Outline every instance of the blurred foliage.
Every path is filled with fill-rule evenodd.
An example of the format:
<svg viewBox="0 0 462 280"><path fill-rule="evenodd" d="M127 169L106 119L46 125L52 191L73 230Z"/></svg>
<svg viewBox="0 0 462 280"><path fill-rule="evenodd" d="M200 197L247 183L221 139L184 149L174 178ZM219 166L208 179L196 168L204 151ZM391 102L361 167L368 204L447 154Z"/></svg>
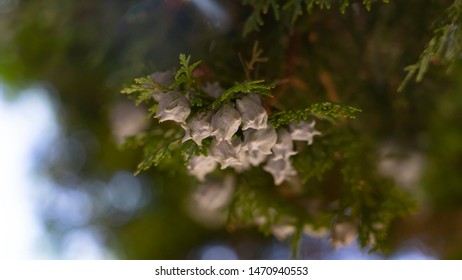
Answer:
<svg viewBox="0 0 462 280"><path fill-rule="evenodd" d="M243 0L243 4L252 6L253 10L246 22L244 28L244 35L245 35L252 31L259 31L260 27L264 25L263 15L268 13L270 7L276 20L280 20L282 18L291 25L295 23L299 17L306 13L311 13L315 7L322 9L330 9L332 4L336 5L341 12L345 13L346 9L350 4L349 0L336 1L326 0L292 0L288 1L270 0L258 1L260 0ZM368 11L371 9L373 0L363 0L362 3ZM384 3L388 3L389 0L383 0Z"/></svg>
<svg viewBox="0 0 462 280"><path fill-rule="evenodd" d="M87 156L83 166L64 162L65 157L55 151L53 160L44 155L42 168L61 188L78 188L92 196L98 191L93 180L107 181L119 170L134 170L142 157L141 150L119 150L110 116L116 104L125 103L125 97L117 93L135 78L174 67L181 52L203 61L196 67L198 79L219 81L229 90L239 81L264 80L275 85L265 105L276 117L278 111L291 111L304 116L306 107L327 102L334 113L349 114L351 110L335 104L347 104L362 111L354 114L357 118L338 121L334 124L321 118L317 123L324 136L308 147L301 147L293 165L300 171L300 183L274 187L270 176L256 168L237 178L235 194L230 205L228 226L211 229L193 219L184 201L197 190L198 183L187 176L183 164L175 161L153 167L139 175L143 184L156 197L132 213L116 210L92 218L88 223L100 225L108 229L107 244L123 259L175 259L194 258L198 248L211 240L226 240L242 258L263 258L259 253L272 239L256 233L255 227L242 227L242 221L254 224L254 215L267 217L258 227L268 234L274 224L292 225L300 229L308 223L317 230L327 225L332 230L339 221L347 221L356 224L362 245L374 239L391 253L407 240L419 238L442 258L460 258L462 254L461 234L462 200L460 184L462 129L458 113L461 105L460 20L460 1L365 1L243 1L217 1L233 24L225 28L219 27L190 2L179 1L69 0L21 0L20 4L0 11L0 75L2 80L19 90L37 82L45 85L59 102L59 113L65 139L78 139ZM395 176L412 171L399 169L391 176L382 174L378 167L383 160L382 149L388 144L405 153L390 156L396 164L405 162L410 152L421 153L426 161L420 177L411 189L403 190ZM63 238L66 230L44 213L44 218L57 239ZM156 153L141 169L155 165L159 159ZM409 83L398 93L399 85L416 77L421 83ZM147 131L155 131L156 122L150 122ZM416 215L406 215L413 207L416 201ZM452 65L448 74L442 65ZM260 59L250 64L256 53ZM67 153L76 153L69 145Z"/></svg>
<svg viewBox="0 0 462 280"><path fill-rule="evenodd" d="M416 81L421 82L431 63L439 63L452 65L460 57L462 50L461 46L462 32L460 27L462 24L462 1L459 0L455 0L447 9L441 19L437 22L437 26L434 31L434 37L430 40L425 49L422 53L418 61L414 64L406 67L407 75L397 91L402 91L408 82L415 76Z"/></svg>

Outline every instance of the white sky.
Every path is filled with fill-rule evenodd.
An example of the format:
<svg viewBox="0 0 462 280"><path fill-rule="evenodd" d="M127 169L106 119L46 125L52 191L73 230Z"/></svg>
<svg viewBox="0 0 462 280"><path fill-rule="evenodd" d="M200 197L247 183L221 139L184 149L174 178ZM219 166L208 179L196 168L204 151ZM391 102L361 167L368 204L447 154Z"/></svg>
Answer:
<svg viewBox="0 0 462 280"><path fill-rule="evenodd" d="M38 196L41 187L33 170L34 150L41 145L49 143L57 133L57 127L51 103L44 91L39 89L35 89L25 92L17 99L11 102L6 100L0 83L0 259L27 259L48 258L52 257L47 245L46 235L34 207L34 198Z"/></svg>

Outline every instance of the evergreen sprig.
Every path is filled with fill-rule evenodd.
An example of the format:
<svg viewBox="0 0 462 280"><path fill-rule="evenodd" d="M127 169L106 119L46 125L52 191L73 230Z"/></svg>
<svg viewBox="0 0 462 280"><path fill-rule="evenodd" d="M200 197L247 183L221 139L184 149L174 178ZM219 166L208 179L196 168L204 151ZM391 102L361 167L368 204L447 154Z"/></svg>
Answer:
<svg viewBox="0 0 462 280"><path fill-rule="evenodd" d="M255 81L244 82L236 84L221 94L212 105L212 108L215 108L227 101L228 101L234 98L239 94L249 94L254 93L263 95L271 97L272 95L270 90L276 86L273 84L265 84L265 80L257 80Z"/></svg>
<svg viewBox="0 0 462 280"><path fill-rule="evenodd" d="M455 0L447 9L445 17L434 31L434 34L427 45L416 63L408 66L404 69L407 73L405 78L399 87L398 92L402 92L411 79L415 77L415 82L420 82L428 70L431 63L437 61L450 66L462 55L462 4L462 0Z"/></svg>
<svg viewBox="0 0 462 280"><path fill-rule="evenodd" d="M247 19L244 25L244 35L246 35L253 31L259 31L260 27L264 25L263 15L266 15L269 11L271 9L276 20L280 20L280 17L289 18L292 25L296 22L296 20L306 12L311 13L314 8L317 7L321 9L330 9L333 2L332 0L291 0L287 1L277 0L243 0L243 4L252 6L253 10ZM342 0L339 10L344 13L351 2L348 0ZM363 0L362 3L369 12L374 1L374 0ZM383 3L388 3L390 0L382 0Z"/></svg>
<svg viewBox="0 0 462 280"><path fill-rule="evenodd" d="M129 95L136 100L136 104L147 103L150 105L149 110L149 116L152 117L156 112L157 108L157 104L151 104L152 97L152 93L156 91L168 92L174 90L181 91L188 96L192 106L195 107L202 107L205 102L201 95L202 95L201 91L197 89L197 79L193 76L193 72L202 61L198 61L190 64L191 59L191 55L180 54L179 58L180 62L180 68L176 72L174 76L174 81L169 86L165 87L153 80L151 76L135 78L133 83L121 90L121 93Z"/></svg>
<svg viewBox="0 0 462 280"><path fill-rule="evenodd" d="M262 0L258 1L254 0L243 0L243 5L252 5L253 11L247 19L244 26L244 35L246 35L252 31L259 31L261 26L263 26L264 22L262 18L262 14L267 14L270 6L272 10L276 19L280 19L280 4L275 0Z"/></svg>
<svg viewBox="0 0 462 280"><path fill-rule="evenodd" d="M157 90L165 90L165 88L161 85L152 80L150 76L135 78L133 83L121 90L121 93L129 95L131 98L135 99L137 105L143 103L152 99L152 93Z"/></svg>
<svg viewBox="0 0 462 280"><path fill-rule="evenodd" d="M194 71L201 62L201 61L194 62L190 65L191 55L186 56L185 54L180 54L179 58L181 67L175 74L175 81L168 87L171 89L180 88L184 88L188 90L196 90L195 86L196 80L193 76Z"/></svg>
<svg viewBox="0 0 462 280"><path fill-rule="evenodd" d="M142 147L143 151L143 159L137 166L137 168L134 174L136 175L143 171L147 170L153 166L157 166L161 161L172 157L174 151L180 147L181 143L182 133L172 129L165 131L161 129L157 129L149 132L139 134L127 138L122 147L132 149Z"/></svg>
<svg viewBox="0 0 462 280"><path fill-rule="evenodd" d="M353 119L356 117L356 113L361 112L361 110L353 107L340 104L336 104L329 102L323 102L321 103L317 103L312 105L308 108L295 110L286 110L276 113L269 117L269 122L276 128L282 125L288 124L293 121L297 121L308 120L314 116L318 118L322 118L327 119L332 121L337 118L348 118Z"/></svg>
<svg viewBox="0 0 462 280"><path fill-rule="evenodd" d="M198 146L194 141L187 141L183 143L182 140L184 132L174 129L165 130L158 128L151 131L137 134L126 139L122 146L123 149L131 149L142 148L143 152L143 160L138 164L134 174L136 175L143 171L147 170L154 166L158 166L162 162L169 159L187 163L193 155L203 155L207 156L209 147L211 142L207 139L203 141L202 146Z"/></svg>

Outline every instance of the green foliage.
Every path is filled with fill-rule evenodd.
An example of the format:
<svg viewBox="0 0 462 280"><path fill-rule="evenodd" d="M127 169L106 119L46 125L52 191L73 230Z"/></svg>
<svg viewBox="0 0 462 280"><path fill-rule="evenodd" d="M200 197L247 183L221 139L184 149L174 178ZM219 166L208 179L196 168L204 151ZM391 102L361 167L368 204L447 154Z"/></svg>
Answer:
<svg viewBox="0 0 462 280"><path fill-rule="evenodd" d="M152 166L156 166L164 159L172 158L172 151L179 147L182 134L172 129L167 131L164 131L160 129L156 129L149 132L137 134L136 136L128 137L124 143L123 148L128 148L132 149L141 147L143 150L143 160L139 163L135 172L135 175L152 167Z"/></svg>
<svg viewBox="0 0 462 280"><path fill-rule="evenodd" d="M136 175L143 171L147 170L154 166L158 166L161 162L169 159L185 163L189 160L192 155L198 155L200 154L207 155L207 149L210 144L206 140L204 145L200 147L194 141L181 142L184 132L174 129L165 130L165 129L158 128L148 132L140 133L134 136L128 137L125 141L122 147L124 149L133 149L142 148L143 152L143 160L138 164L134 174Z"/></svg>
<svg viewBox="0 0 462 280"><path fill-rule="evenodd" d="M276 188L268 186L273 184L268 179L263 185L252 178L259 176L270 179L264 174L255 170L249 172L245 173L238 177L237 187L230 208L228 219L228 223L234 226L252 226L257 225L259 230L266 235L270 235L272 227L276 225L294 225L297 214L296 208L281 197Z"/></svg>
<svg viewBox="0 0 462 280"><path fill-rule="evenodd" d="M320 103L314 104L308 108L296 110L287 110L281 111L270 116L269 121L272 125L276 128L282 125L288 124L293 121L309 120L315 117L332 121L337 118L348 118L353 119L356 117L355 113L361 112L361 110L356 108L344 105L339 104L335 104L328 102L324 102Z"/></svg>
<svg viewBox="0 0 462 280"><path fill-rule="evenodd" d="M200 108L205 104L210 104L210 108L213 109L224 103L246 94L259 94L270 97L272 96L270 91L276 86L273 84L266 84L264 80L245 81L238 83L226 90L212 103L210 103L210 97L204 95L201 89L197 89L198 79L193 76L193 72L201 62L199 61L190 65L190 57L180 53L180 68L174 75L175 79L173 83L166 88L152 80L151 76L136 78L133 83L121 90L121 93L126 94L136 100L136 104L145 103L153 106L149 108L150 116L154 115L157 107L156 104L151 105L152 95L154 91L165 91L173 90L180 91L189 97L192 107ZM256 43L254 46L252 60L251 62L246 63L246 67L252 68L255 63L265 61L260 57L261 51Z"/></svg>
<svg viewBox="0 0 462 280"><path fill-rule="evenodd" d="M249 94L254 93L272 97L270 90L274 88L274 84L264 84L265 80L258 80L256 81L244 82L236 84L224 92L222 94L212 105L212 108L216 108L222 104L233 99L235 99L238 94Z"/></svg>
<svg viewBox="0 0 462 280"><path fill-rule="evenodd" d="M253 10L247 19L244 26L244 36L253 31L259 31L264 24L263 15L267 14L271 8L272 11L276 20L280 20L282 18L289 18L292 25L296 22L298 18L306 12L311 13L315 7L322 9L330 9L333 1L329 0L291 0L287 1L275 0L243 0L243 4L252 6ZM340 4L339 9L343 14L351 2L348 0L343 0L341 6ZM362 3L366 8L366 9L370 11L373 0L363 0ZM388 3L390 0L383 0L382 3Z"/></svg>
<svg viewBox="0 0 462 280"><path fill-rule="evenodd" d="M332 145L325 145L314 145L309 149L305 149L301 152L294 158L293 163L295 168L299 173L300 178L302 183L307 183L310 179L315 178L320 181L324 178L325 173L333 168L336 160L335 157L335 152L337 148L332 147ZM323 135L323 139L325 142L327 137L335 137L337 136Z"/></svg>
<svg viewBox="0 0 462 280"><path fill-rule="evenodd" d="M358 238L362 247L370 246L370 250L386 250L386 241L387 233L392 221L404 216L415 210L415 202L410 195L397 188L391 180L382 176L376 172L377 168L372 168L368 163L372 159L377 157L369 148L364 146L358 138L357 141L350 142L343 147L342 159L343 165L341 169L345 185L344 192L340 200L339 213L343 213L347 208L351 219L352 218L361 222L358 228Z"/></svg>
<svg viewBox="0 0 462 280"><path fill-rule="evenodd" d="M434 30L434 34L427 45L416 63L408 66L405 69L407 75L397 90L402 92L411 79L415 77L415 82L420 82L428 70L431 64L440 64L440 63L452 65L461 56L462 52L462 0L455 0L447 9L445 17L439 22L438 27Z"/></svg>
<svg viewBox="0 0 462 280"><path fill-rule="evenodd" d="M294 166L297 170L305 187L314 191L314 186L320 185L317 192L307 192L307 196L316 194L317 197L323 197L331 209L321 209L326 212L321 216L332 214L330 220L320 220L321 226L329 228L329 223L346 222L353 224L358 224L358 239L362 247L366 247L372 250L386 250L386 238L391 222L412 212L415 208L415 202L410 195L397 188L391 180L380 175L370 163L377 156L372 147L364 146L358 136L351 131L345 130L323 135L322 141L314 142L312 146L301 151L294 159ZM336 178L339 171L342 175L342 180L335 182L338 193L332 197L328 194L325 178Z"/></svg>
<svg viewBox="0 0 462 280"><path fill-rule="evenodd" d="M165 90L165 88L152 80L150 76L145 76L147 77L142 77L134 79L134 83L128 86L121 90L121 93L129 95L132 98L136 100L136 104L138 105L142 103L150 101L152 98L152 93L157 90Z"/></svg>
<svg viewBox="0 0 462 280"><path fill-rule="evenodd" d="M173 89L178 88L189 90L196 90L196 81L193 76L194 71L201 62L202 61L198 61L190 65L190 61L191 57L190 55L187 56L181 53L179 57L180 59L180 65L181 65L180 69L176 72L175 76L175 80L169 88L169 89Z"/></svg>
<svg viewBox="0 0 462 280"><path fill-rule="evenodd" d="M121 90L121 93L129 95L132 98L136 100L136 104L146 103L149 107L149 117L154 116L157 110L157 104L152 104L152 94L156 91L166 92L172 90L179 90L188 96L192 106L195 107L202 107L204 103L203 94L197 88L197 80L193 76L193 72L202 61L195 62L190 65L191 56L182 54L179 57L180 61L180 69L175 74L173 83L167 87L162 86L153 80L150 76L135 78L133 83ZM206 99L205 102L209 102Z"/></svg>
<svg viewBox="0 0 462 280"><path fill-rule="evenodd" d="M202 142L202 146L198 146L195 142L190 140L183 143L181 147L180 148L180 154L183 159L185 159L185 163L189 161L193 155L197 155L195 156L201 155L208 156L208 148L209 148L211 144L211 140L209 139L204 139Z"/></svg>
<svg viewBox="0 0 462 280"><path fill-rule="evenodd" d="M243 0L243 5L251 5L253 9L244 26L244 36L252 31L259 31L261 25L262 27L264 23L262 18L262 14L267 14L270 6L277 20L280 16L280 5L278 1L272 0L263 0L259 1L251 0Z"/></svg>
<svg viewBox="0 0 462 280"><path fill-rule="evenodd" d="M346 130L333 133L301 151L294 158L294 165L302 178L303 191L295 195L288 185L281 188L268 187L268 182L257 182L251 178L260 177L256 170L240 175L233 201L230 207L229 220L230 225L257 225L262 232L269 235L280 226L293 229L292 244L293 259L295 258L301 236L306 225L315 230L328 229L334 230L336 224L346 222L357 226L358 238L361 246L374 250L386 250L386 238L391 223L399 217L405 216L415 209L415 203L411 196L396 187L390 180L380 175L368 164L375 156L370 147L365 147L357 140L357 136L350 131ZM332 186L323 178L323 174L329 177L336 178L336 172L341 172L343 180L336 182L335 187L337 195L330 194ZM315 209L307 210L305 207L308 200L317 205ZM320 233L323 235L327 234L334 240L334 236L327 233ZM317 179L317 183L311 179ZM319 188L314 187L320 184Z"/></svg>

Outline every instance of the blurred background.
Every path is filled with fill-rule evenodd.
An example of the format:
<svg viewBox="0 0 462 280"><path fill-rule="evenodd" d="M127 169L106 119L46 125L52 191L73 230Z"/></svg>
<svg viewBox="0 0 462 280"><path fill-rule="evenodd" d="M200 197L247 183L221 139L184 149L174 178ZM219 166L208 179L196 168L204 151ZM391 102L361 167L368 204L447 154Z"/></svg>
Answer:
<svg viewBox="0 0 462 280"><path fill-rule="evenodd" d="M203 60L202 74L228 83L245 79L238 54L248 54L257 39L269 60L261 72L266 80L290 80L276 90L278 94L287 93L286 106L308 101L340 101L364 110L354 122L364 141L377 152L376 165L371 167L392 180L415 199L417 208L413 213L394 222L387 238L390 251L369 253L354 242L334 249L327 236L304 235L298 252L301 259L462 259L462 97L462 72L460 61L455 62L450 72L436 60L421 83L411 82L401 94L396 90L405 76L404 67L416 61L432 34L435 22L440 20L451 1L392 1L388 4L374 2L370 13L356 0L342 15L336 2L330 10L314 9L312 13L300 17L292 28L268 15L260 31L242 36L243 25L252 8L237 1L199 0L100 0L0 0L0 253L3 259L288 259L291 255L291 242L284 238L284 228L270 236L262 234L254 227L231 229L226 226L226 218L215 208L228 199L230 193L214 192L214 186L197 189L197 183L184 172L157 167L134 177L133 173L142 156L141 151L120 149L124 138L147 129L152 121L146 118L146 109L121 95L119 91L136 77L177 67L179 53L191 54L194 60Z"/></svg>

